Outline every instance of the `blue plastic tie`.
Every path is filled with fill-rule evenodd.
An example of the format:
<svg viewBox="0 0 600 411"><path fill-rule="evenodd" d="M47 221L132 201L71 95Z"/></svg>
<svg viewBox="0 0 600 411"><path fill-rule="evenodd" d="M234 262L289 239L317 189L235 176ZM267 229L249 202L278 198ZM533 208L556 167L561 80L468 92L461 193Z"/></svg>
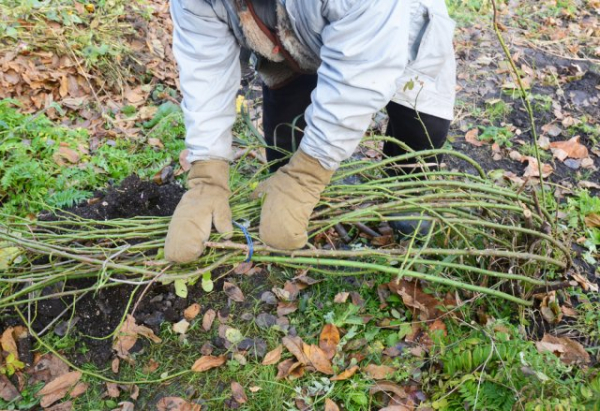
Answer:
<svg viewBox="0 0 600 411"><path fill-rule="evenodd" d="M253 241L245 226L233 220L233 224L240 228L245 236L247 242L248 248L248 254L247 258L244 262L250 262L252 258L254 251L254 246Z"/></svg>

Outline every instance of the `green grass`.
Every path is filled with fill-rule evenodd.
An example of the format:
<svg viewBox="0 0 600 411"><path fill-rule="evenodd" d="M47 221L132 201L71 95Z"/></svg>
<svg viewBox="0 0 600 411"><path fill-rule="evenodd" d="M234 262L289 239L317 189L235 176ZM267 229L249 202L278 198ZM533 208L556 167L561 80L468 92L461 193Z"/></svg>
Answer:
<svg viewBox="0 0 600 411"><path fill-rule="evenodd" d="M428 399L425 404L437 410L463 410L466 403L470 408L497 410L523 409L527 410L554 409L560 405L577 409L589 401L598 401L600 392L585 370L564 365L553 355L537 351L533 342L527 340L517 326L505 320L493 320L482 326L477 323L477 312L492 303L488 299L461 306L458 317L445 317L449 335L430 333L434 343L428 356L413 356L409 346L388 364L399 369L390 379L402 387L414 382L420 383ZM364 372L359 372L347 381L332 382L317 372L308 372L298 380L276 380L276 365L264 366L248 355L245 362L231 358L223 367L203 373L190 373L164 384L139 384L140 395L135 408L153 409L155 402L164 396L175 396L199 403L211 409L227 409L225 402L231 398L231 383L235 381L244 387L249 400L241 410L294 409L295 399L299 398L321 410L327 397L348 410L357 411L376 409L382 406L381 398L367 394L374 383ZM330 281L317 283L300 294L300 310L287 317L306 343L318 343L319 334L324 324L333 323L344 331L343 341L348 344L333 362L336 373L344 369L351 355L360 352L366 357L359 365L381 364L383 350L401 343L415 320L410 311L397 296L388 297L386 309L380 306L376 285L390 280L381 276L363 278L357 283ZM163 323L160 334L163 342L159 344L144 343L143 349L134 355L135 363L131 365L122 361L119 376L112 374L108 364L102 369L86 364L85 369L128 381L158 379L189 368L200 355L200 347L217 336L218 320L208 333L200 329L200 316L194 320L186 338L182 339L172 331L170 323ZM228 325L239 330L244 337L265 339L268 351L279 345L284 334L275 329L265 330L259 328L254 321L241 320L241 314L251 313L255 316L267 308L254 300L272 286L280 286L295 273L274 268L258 282L236 280L246 295L247 303L231 303ZM75 400L75 409L86 411L110 409L119 402L129 400L129 393L122 390L120 397L115 399L103 398L104 386L94 379L85 377L91 386L83 396ZM362 308L349 303L333 304L334 295L343 291L358 291L365 302ZM223 293L213 292L197 300L203 307L217 310L227 307ZM154 372L147 373L142 370L151 358L160 365ZM397 327L382 328L377 324L390 319ZM446 292L442 287L429 290L439 296ZM234 352L215 348L214 355ZM367 324L363 320L364 315L373 317ZM75 351L76 347L65 347L66 352ZM249 387L261 387L253 394ZM283 359L292 357L284 350ZM588 320L597 321L597 316Z"/></svg>
<svg viewBox="0 0 600 411"><path fill-rule="evenodd" d="M86 130L68 128L54 123L42 114L32 115L21 114L15 101L3 100L0 104L0 207L1 213L21 216L37 212L45 207L68 207L92 196L93 192L113 184L136 172L141 178L150 178L165 166L173 163L177 165L179 153L184 148L181 115L177 112L164 115L159 111L156 116L161 116L149 131L147 136L161 139L165 149L158 149L149 145L146 138L140 139L118 138L113 141L104 141L95 152L90 152L88 144L89 137ZM62 151L71 156L71 160L61 155Z"/></svg>

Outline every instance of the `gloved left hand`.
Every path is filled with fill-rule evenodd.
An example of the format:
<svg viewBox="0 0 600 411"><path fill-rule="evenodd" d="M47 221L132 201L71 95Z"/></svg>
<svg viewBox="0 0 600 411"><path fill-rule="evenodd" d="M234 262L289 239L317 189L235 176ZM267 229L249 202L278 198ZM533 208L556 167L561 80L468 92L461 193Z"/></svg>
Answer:
<svg viewBox="0 0 600 411"><path fill-rule="evenodd" d="M307 230L310 216L319 199L322 192L329 183L334 172L323 167L318 160L299 150L293 156L288 164L281 168L271 177L259 185L252 197L256 198L264 196L259 232L261 240L266 244L277 249L288 250L299 249L306 245L308 238Z"/></svg>

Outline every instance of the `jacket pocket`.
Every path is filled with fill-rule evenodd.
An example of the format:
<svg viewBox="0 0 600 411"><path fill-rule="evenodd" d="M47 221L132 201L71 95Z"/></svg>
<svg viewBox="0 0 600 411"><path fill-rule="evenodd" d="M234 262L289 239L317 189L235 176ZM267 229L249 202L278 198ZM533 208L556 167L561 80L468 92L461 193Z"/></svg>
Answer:
<svg viewBox="0 0 600 411"><path fill-rule="evenodd" d="M408 63L407 68L412 71L435 80L439 75L441 70L449 59L454 57L453 39L456 23L450 18L445 15L429 12L425 30L420 43L416 57L414 60Z"/></svg>

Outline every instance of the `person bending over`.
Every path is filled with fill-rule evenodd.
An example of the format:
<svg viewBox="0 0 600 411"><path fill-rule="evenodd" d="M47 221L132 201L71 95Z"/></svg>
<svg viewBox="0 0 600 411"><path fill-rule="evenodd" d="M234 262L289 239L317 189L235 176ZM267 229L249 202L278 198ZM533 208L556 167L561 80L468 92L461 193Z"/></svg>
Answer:
<svg viewBox="0 0 600 411"><path fill-rule="evenodd" d="M354 152L375 113L385 107L390 118L386 134L406 144L414 151L439 148L444 144L453 115L456 70L452 40L455 24L449 17L444 0L171 0L171 11L174 26L173 47L180 73L187 146L192 166L188 176L189 191L182 198L171 221L165 243L165 257L172 262L189 262L201 255L213 225L219 233L229 234L233 231L228 188L229 163L232 159L232 129L236 116L235 101L241 78L240 49L251 49L257 58L256 68L263 82L263 126L272 176L257 188L265 197L262 207L259 234L263 243L278 249L297 249L305 246L310 215L337 167ZM386 155L397 156L405 153L397 144L386 142L383 150ZM288 163L285 151L295 152Z"/></svg>

